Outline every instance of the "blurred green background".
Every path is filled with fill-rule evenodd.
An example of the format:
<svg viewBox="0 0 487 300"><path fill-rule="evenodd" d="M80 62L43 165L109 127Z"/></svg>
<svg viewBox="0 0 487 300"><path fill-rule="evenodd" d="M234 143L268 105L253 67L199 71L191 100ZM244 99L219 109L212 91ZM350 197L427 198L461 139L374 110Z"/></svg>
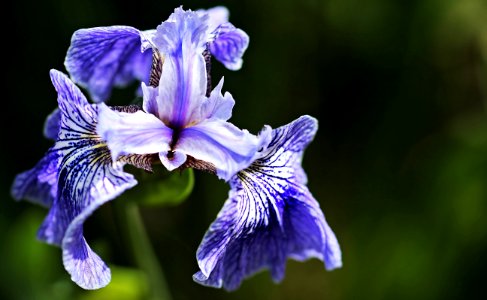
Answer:
<svg viewBox="0 0 487 300"><path fill-rule="evenodd" d="M156 28L178 5L193 9L224 5L230 9L232 23L246 31L251 39L241 72L230 72L214 62L213 80L225 75L225 87L236 99L232 122L255 133L265 124L277 127L307 113L319 119L320 128L304 159L311 191L319 202L342 247L344 268L326 273L321 262L314 260L303 263L289 261L285 280L279 285L273 284L267 271L245 281L238 291L230 293L196 285L190 276L197 271L195 252L205 231L223 204L228 189L225 183L210 175L196 172L195 187L190 197L180 206L142 209L143 218L175 299L479 299L485 295L485 275L487 262L487 0L393 0L155 1L25 1L10 3L6 47L13 54L4 59L7 65L7 115L3 117L3 132L0 216L0 299L142 299L147 293L148 285L143 273L137 271L130 252L124 244L126 233L119 229L112 202L98 210L85 225L87 239L113 270L113 280L107 289L93 292L82 290L72 283L63 268L60 249L37 242L35 232L46 214L45 210L25 202L16 203L10 198L9 189L15 174L32 167L52 144L41 136L44 119L56 106L56 95L47 73L52 67L64 71L63 62L72 32L80 28L113 25L129 25L142 29ZM111 103L126 103L134 98L131 90L116 90Z"/></svg>

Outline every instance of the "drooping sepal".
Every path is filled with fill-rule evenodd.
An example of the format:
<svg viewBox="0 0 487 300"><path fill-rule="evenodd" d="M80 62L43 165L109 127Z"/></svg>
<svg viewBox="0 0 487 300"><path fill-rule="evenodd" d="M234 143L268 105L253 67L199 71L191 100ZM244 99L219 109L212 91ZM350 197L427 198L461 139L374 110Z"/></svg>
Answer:
<svg viewBox="0 0 487 300"><path fill-rule="evenodd" d="M60 196L57 209L59 213L57 218L66 220L67 226L62 240L63 262L66 269L71 275L73 281L85 289L96 289L105 286L110 281L110 271L106 265L90 248L83 236L83 223L97 208L106 202L113 199L137 183L131 174L123 172L121 164L114 167L108 148L104 146L91 145L87 143L85 148L67 156L61 169L60 184Z"/></svg>
<svg viewBox="0 0 487 300"><path fill-rule="evenodd" d="M269 269L274 281L279 282L284 276L286 260L292 258L301 261L311 258L317 258L325 262L326 268L330 270L341 266L341 252L336 238L326 221L317 201L313 197L304 184L300 163L303 151L315 135L317 127L316 120L306 115L287 125L274 130L268 145L262 144L263 148L249 167L241 171L231 179L229 198L206 234L197 252L197 258L200 269L192 278L200 284L215 287L223 287L228 290L235 290L244 279L263 269ZM267 131L263 131L262 141L266 140Z"/></svg>
<svg viewBox="0 0 487 300"><path fill-rule="evenodd" d="M61 246L63 250L63 262L73 281L83 288L88 289L96 289L105 286L110 281L110 271L103 261L90 248L83 236L83 223L98 207L116 197L137 183L132 175L124 172L123 167L125 161L113 161L109 149L96 132L96 128L98 116L98 106L89 104L81 92L65 75L52 69L51 78L54 86L58 93L58 101L61 114L60 131L55 145L50 151L60 154L60 163L58 167L57 192L47 216L38 232L38 238L48 243ZM135 162L134 158L126 157Z"/></svg>

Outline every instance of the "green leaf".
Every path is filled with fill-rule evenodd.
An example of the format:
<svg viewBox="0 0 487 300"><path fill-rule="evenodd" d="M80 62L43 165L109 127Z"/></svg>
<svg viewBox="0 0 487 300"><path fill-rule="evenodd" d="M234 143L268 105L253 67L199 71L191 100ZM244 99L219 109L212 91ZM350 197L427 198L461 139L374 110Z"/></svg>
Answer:
<svg viewBox="0 0 487 300"><path fill-rule="evenodd" d="M139 183L136 187L124 193L123 197L125 197L131 201L136 201L139 205L146 206L174 206L183 202L190 194L194 186L194 175L192 169L187 169L183 171L177 171L169 172L162 167L163 166L155 165L153 173L139 170L134 174Z"/></svg>

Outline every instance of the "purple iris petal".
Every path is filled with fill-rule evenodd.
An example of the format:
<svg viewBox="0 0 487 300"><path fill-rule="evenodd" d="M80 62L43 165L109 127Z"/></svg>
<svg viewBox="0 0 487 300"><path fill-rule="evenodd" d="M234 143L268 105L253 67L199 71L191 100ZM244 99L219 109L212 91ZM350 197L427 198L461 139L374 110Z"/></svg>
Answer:
<svg viewBox="0 0 487 300"><path fill-rule="evenodd" d="M199 116L193 116L194 119L204 120L207 119L218 119L226 121L231 118L233 108L235 104L235 101L230 93L226 92L223 96L222 94L222 90L224 79L222 78L217 86L213 90L210 95L209 98L202 103Z"/></svg>
<svg viewBox="0 0 487 300"><path fill-rule="evenodd" d="M57 193L57 180L60 154L58 152L51 149L39 162L34 168L17 175L12 186L11 191L12 197L17 200L25 199L29 201L46 207L50 207Z"/></svg>
<svg viewBox="0 0 487 300"><path fill-rule="evenodd" d="M181 128L186 126L191 123L190 118L205 99L206 85L206 79L205 64L202 54L195 56L186 56L183 61L181 55L173 59L166 57L161 77L157 100L161 119L169 126L176 128ZM185 61L187 65L180 65Z"/></svg>
<svg viewBox="0 0 487 300"><path fill-rule="evenodd" d="M317 129L316 120L308 116L304 116L289 124L272 131L272 139L269 144L249 167L236 175L230 180L231 189L228 200L207 232L197 252L197 257L200 270L193 277L196 282L213 287L223 287L228 290L233 290L239 287L243 279L251 276L264 268L270 269L273 280L277 282L283 279L287 259L292 258L300 261L312 258L323 260L328 270L341 267L341 252L336 238L326 221L317 201L313 197L304 184L302 170L299 164L305 148L313 138Z"/></svg>
<svg viewBox="0 0 487 300"><path fill-rule="evenodd" d="M96 289L104 286L110 282L110 271L106 265L90 248L83 237L83 223L99 206L116 197L127 189L133 187L137 183L132 175L123 172L121 166L113 167L110 153L106 147L98 147L87 142L83 147L73 150L65 160L61 170L59 182L60 195L57 204L57 217L62 221L65 232L62 242L63 256L63 262L66 269L71 275L73 281L85 289Z"/></svg>
<svg viewBox="0 0 487 300"><path fill-rule="evenodd" d="M52 113L48 115L44 124L43 133L45 137L49 139L56 140L59 132L60 126L61 113L60 112L58 108L56 108Z"/></svg>
<svg viewBox="0 0 487 300"><path fill-rule="evenodd" d="M223 23L213 33L215 37L213 41L209 45L209 49L212 55L219 61L224 64L225 67L231 70L239 70L241 67L243 62L242 57L248 46L249 42L249 36L243 31L237 28L230 23Z"/></svg>
<svg viewBox="0 0 487 300"><path fill-rule="evenodd" d="M187 12L180 7L174 10L167 20L157 27L157 32L153 39L155 45L162 54L175 55L181 51L189 51L187 53L191 53L198 52L200 55L205 49L205 45L209 38L208 31L208 15L200 15L189 10Z"/></svg>
<svg viewBox="0 0 487 300"><path fill-rule="evenodd" d="M189 117L205 98L206 88L206 75L205 62L202 53L205 49L208 38L207 29L207 16L202 16L190 11L184 11L180 8L177 8L167 21L157 27L157 32L153 41L158 49L165 57L161 78L162 83L159 87L159 95L158 99L162 120L171 127L182 128L190 123Z"/></svg>
<svg viewBox="0 0 487 300"><path fill-rule="evenodd" d="M123 172L123 162L113 163L109 149L103 144L101 139L96 133L98 106L89 104L81 92L65 75L57 71L51 70L51 79L58 94L58 102L61 114L60 130L56 143L49 153L56 153L60 163L54 167L57 175L57 192L52 201L49 213L38 231L38 238L50 244L60 245L63 250L63 262L66 269L71 275L73 281L85 289L95 289L105 286L110 280L110 271L103 261L90 249L83 236L83 222L101 205L117 196L125 190L134 186L136 182L132 175ZM51 176L47 173L37 177L45 181Z"/></svg>
<svg viewBox="0 0 487 300"><path fill-rule="evenodd" d="M148 86L144 83L142 83L141 86L142 93L143 99L143 110L148 113L152 114L160 119L162 119L162 114L158 112L163 108L159 108L158 93L158 88L152 87L153 86Z"/></svg>
<svg viewBox="0 0 487 300"><path fill-rule="evenodd" d="M141 31L129 26L110 26L108 27L98 27L78 30L73 34L70 47L65 60L65 65L74 82L86 88L95 102L102 102L108 99L114 86L123 87L136 80L148 83L152 58L151 51L144 50L155 47L161 52L166 52L171 46L175 52L188 47L165 42L156 37L156 30ZM189 29L176 25L184 22L188 25L192 35L185 38L186 43L199 43L197 48L200 54L204 52L206 43L210 42L210 50L217 60L221 61L226 67L232 70L240 69L242 62L241 58L248 45L248 37L246 33L228 23L228 11L225 7L220 6L205 10L199 10L197 14L184 11L180 8L175 10L168 20L160 25L162 31L166 30L170 33L180 34L182 30ZM208 26L198 28L199 19L207 19ZM167 41L176 41L171 38Z"/></svg>
<svg viewBox="0 0 487 300"><path fill-rule="evenodd" d="M176 147L177 151L179 151L195 158L212 164L216 169L218 177L226 181L237 172L249 165L256 150L257 138L246 130L241 130L232 124L224 121L215 119L206 121L185 129L181 132L179 141Z"/></svg>
<svg viewBox="0 0 487 300"><path fill-rule="evenodd" d="M187 155L181 152L175 152L170 154L166 151L167 152L161 152L159 153L159 157L162 163L166 168L168 171L172 171L176 169L185 163L187 159Z"/></svg>
<svg viewBox="0 0 487 300"><path fill-rule="evenodd" d="M71 44L66 57L65 64L66 68L75 82L87 88L95 102L101 102L106 100L110 96L113 86L124 86L135 80L147 82L150 74L151 60L151 51L141 53L141 39L139 30L128 26L112 26L110 27L99 27L87 29L82 29L75 32L72 37Z"/></svg>
<svg viewBox="0 0 487 300"><path fill-rule="evenodd" d="M143 107L145 113L141 111L133 114L128 114L112 111L101 104L98 131L108 145L114 158L121 154L146 154L159 153L160 160L169 171L182 165L189 156L210 164L220 178L227 180L237 172L249 165L257 149L258 139L245 130L241 130L226 121L230 118L235 101L229 93L222 94L223 79L207 98L206 95L206 67L202 53L208 39L208 17L191 11L185 11L178 7L167 21L161 24L152 36L152 42L164 57L164 63L158 88L142 84L144 98Z"/></svg>
<svg viewBox="0 0 487 300"><path fill-rule="evenodd" d="M169 150L169 145L172 138L172 130L153 115L140 111L131 114L122 112L113 111L104 104L100 104L99 109L100 111L97 132L109 145L113 160L116 159L121 155L126 154L147 154L156 153Z"/></svg>
<svg viewBox="0 0 487 300"><path fill-rule="evenodd" d="M209 18L208 23L210 33L211 32L212 32L221 24L228 22L229 18L229 12L227 8L223 6L218 6L211 8L204 10L206 9L202 9L195 11L200 15L202 15L207 14Z"/></svg>

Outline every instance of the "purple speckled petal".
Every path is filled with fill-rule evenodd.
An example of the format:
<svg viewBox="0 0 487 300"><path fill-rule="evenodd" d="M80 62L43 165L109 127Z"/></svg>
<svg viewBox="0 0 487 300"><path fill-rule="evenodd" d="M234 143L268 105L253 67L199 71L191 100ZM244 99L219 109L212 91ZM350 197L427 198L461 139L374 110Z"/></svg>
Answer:
<svg viewBox="0 0 487 300"><path fill-rule="evenodd" d="M240 130L232 124L218 119L214 119L205 121L194 126L186 128L181 132L179 141L176 146L176 151L182 152L195 158L215 165L218 177L226 181L236 173L249 165L257 149L258 142L257 137L244 130Z"/></svg>
<svg viewBox="0 0 487 300"><path fill-rule="evenodd" d="M151 154L169 150L169 146L172 138L172 130L166 126L158 118L151 114L140 111L133 113L128 113L113 111L103 103L98 105L100 111L99 115L97 132L106 142L112 154L112 159L117 159L120 155L127 154Z"/></svg>
<svg viewBox="0 0 487 300"><path fill-rule="evenodd" d="M50 114L49 114L45 121L43 131L44 136L49 139L54 140L58 139L57 138L60 127L60 124L61 114L58 108L57 108Z"/></svg>
<svg viewBox="0 0 487 300"><path fill-rule="evenodd" d="M341 266L341 252L336 238L327 223L317 201L313 197L304 184L300 174L294 169L299 161L305 148L313 138L317 129L317 121L307 115L289 124L272 131L272 141L261 151L258 159L252 163L250 167L240 172L230 180L231 190L223 208L207 232L197 252L197 257L200 270L193 277L195 281L201 284L214 287L223 287L228 290L233 290L239 287L244 279L263 269L269 269L274 281L279 282L284 276L286 260L292 258L301 261L311 258L317 258L324 261L328 271Z"/></svg>
<svg viewBox="0 0 487 300"><path fill-rule="evenodd" d="M213 32L214 40L209 45L210 53L227 68L231 70L239 70L241 67L243 62L242 57L249 44L249 37L243 30L236 28L230 23L223 23Z"/></svg>
<svg viewBox="0 0 487 300"><path fill-rule="evenodd" d="M62 158L58 173L57 196L53 200L49 213L38 232L38 238L50 244L60 245L63 250L63 262L73 281L83 288L88 289L96 289L105 286L110 280L110 270L100 258L90 249L83 236L83 223L100 205L116 197L125 190L134 186L136 182L132 175L123 172L123 162L112 163L110 150L103 144L101 139L96 133L98 106L89 104L81 92L65 75L58 71L51 70L51 80L58 93L58 102L61 113L60 131L55 146L50 150L61 154Z"/></svg>
<svg viewBox="0 0 487 300"><path fill-rule="evenodd" d="M141 39L139 30L128 26L111 26L109 27L99 27L79 30L74 33L71 40L71 44L66 56L65 63L66 68L75 82L88 89L94 101L99 102L105 101L110 96L113 86L118 86L123 87L135 80L147 82L149 77L152 57L151 51L141 52Z"/></svg>
<svg viewBox="0 0 487 300"><path fill-rule="evenodd" d="M205 49L208 38L207 27L207 16L200 17L195 12L189 11L184 11L179 7L167 20L157 27L157 32L153 40L154 43L165 59L160 81L158 100L159 104L159 111L165 124L174 128L183 128L191 122L190 117L206 98L204 97L206 92L206 73L205 62L202 54Z"/></svg>

